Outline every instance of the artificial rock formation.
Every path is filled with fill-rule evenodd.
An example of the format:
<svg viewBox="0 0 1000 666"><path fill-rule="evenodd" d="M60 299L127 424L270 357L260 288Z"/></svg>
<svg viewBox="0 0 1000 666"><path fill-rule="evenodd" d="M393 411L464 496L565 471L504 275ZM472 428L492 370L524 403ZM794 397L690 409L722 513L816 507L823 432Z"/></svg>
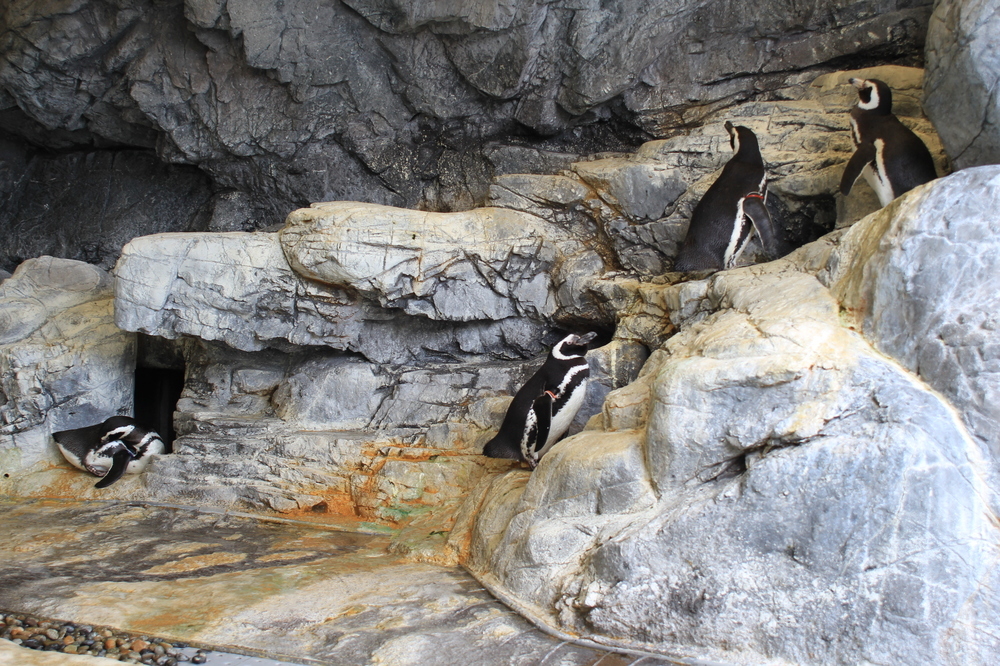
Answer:
<svg viewBox="0 0 1000 666"><path fill-rule="evenodd" d="M983 454L995 470L1000 464L999 413L996 398L1000 385L997 278L1000 274L1000 221L994 213L1000 205L1000 166L966 169L892 204L892 211L871 218L864 227L846 234L827 274L821 275L837 296L847 316L874 346L923 379L958 410L967 429L981 446Z"/></svg>
<svg viewBox="0 0 1000 666"><path fill-rule="evenodd" d="M501 418L511 396L535 367L554 322L586 319L590 325L604 324L605 311L592 302L600 292L566 287L597 282L605 264L582 240L593 228L553 224L532 214L498 208L448 214L418 212L344 201L292 212L280 233L165 234L137 239L126 246L116 269L116 316L122 328L169 338L196 337L208 342L181 342L188 370L185 391L177 407L176 455L155 460L144 482L121 491L172 501L314 516L329 514L403 526L441 508L455 509L484 475L508 468L511 463L483 458L482 445ZM594 352L594 384L576 428L599 409L604 395L634 379L647 353L641 344L625 343Z"/></svg>
<svg viewBox="0 0 1000 666"><path fill-rule="evenodd" d="M135 336L116 327L113 318L113 290L111 277L99 268L78 261L41 257L23 262L12 276L0 283L0 469L6 474L42 461L50 463L61 459L49 439L50 432L90 425L116 414L132 412Z"/></svg>
<svg viewBox="0 0 1000 666"><path fill-rule="evenodd" d="M349 2L348 6L299 0L271 8L231 1L184 3L184 20L198 29L151 32L149 10L168 19L179 3L106 11L124 37L95 64L99 39L82 40L76 64L94 74L81 94L59 54L0 63L6 118L16 118L18 136L36 136L42 116L70 152L110 137L203 170L214 181L209 232L146 235L127 244L115 269L115 320L122 329L172 340L186 367L184 393L177 405L175 453L98 493L91 477L54 463L47 437L56 421L32 422L33 452L0 481L0 493L158 501L396 528L389 548L416 558L466 563L494 592L534 619L570 637L728 663L992 663L998 618L994 468L992 234L1000 174L971 169L917 189L898 202L779 261L686 282L666 275L693 207L730 155L723 120L755 130L772 177L770 206L795 246L876 209L864 185L845 200L834 194L851 147L847 111L857 98L849 76L880 77L894 87L896 112L928 142L943 176L948 164L920 107L922 71L894 66L822 74L789 72L861 48L907 49L929 7L902 3L876 16L859 7L807 14L795 36L757 35L781 15L765 4L738 13L692 2L680 8L687 31L643 4L611 20L610 9L512 3L494 6ZM588 354L594 381L573 432L531 472L479 455L514 393L562 329L612 331L615 339ZM626 152L578 157L587 140L612 142L591 124L578 144L488 145L514 119L543 132L555 132L586 111L597 121L619 114L624 103L640 126L660 133L694 119L706 124ZM564 56L563 32L576 50L621 34L687 45L685 72L647 61L639 42L604 65ZM319 36L295 21L304 9L316 10L361 57L317 59ZM327 200L292 213L281 231L250 232L271 208ZM490 206L451 214L383 206L403 202L459 209L488 196ZM11 40L38 56L31 9ZM26 401L5 385L5 416ZM731 16L758 18L754 29L725 27ZM396 59L390 75L380 73L384 48ZM63 27L85 20L71 11L53 21ZM52 86L24 89L34 76L51 77ZM737 40L744 53L720 46L718 34ZM40 332L64 314L42 314ZM130 347L116 357L127 371ZM546 173L518 173L526 163Z"/></svg>
<svg viewBox="0 0 1000 666"><path fill-rule="evenodd" d="M918 63L931 7L931 0L890 0L873 9L848 0L742 3L624 1L611 4L531 0L403 3L378 0L250 0L83 1L70 4L45 0L0 7L0 170L17 176L0 182L0 223L5 233L59 223L58 211L84 210L88 216L76 228L26 239L0 256L8 268L31 253L74 253L74 257L112 265L120 230L129 223L133 235L188 229L247 230L280 223L288 211L315 201L350 200L442 210L463 210L484 202L492 175L552 168L591 152L631 150L643 140L699 124L711 112L774 93L803 72L810 78L840 60ZM123 204L174 205L177 216L122 216ZM65 187L67 174L79 176L88 187Z"/></svg>
<svg viewBox="0 0 1000 666"><path fill-rule="evenodd" d="M575 162L560 175L509 174L496 177L490 189L490 202L546 218L554 224L573 225L576 229L595 228L593 246L608 245L612 263L647 278L668 271L685 235L692 211L732 154L724 121L749 127L757 135L768 174L769 208L785 239L786 251L813 240L836 227L847 226L880 207L875 195L863 181L845 198L836 194L844 166L854 150L850 137L849 110L857 101L856 89L847 82L853 77L882 79L894 90L894 113L919 135L932 152L939 175L949 172L947 159L932 126L923 115L920 105L923 71L916 67L885 66L826 74L795 81L779 90L779 101L757 101L706 114L705 125L684 134L643 144L634 154ZM752 263L760 253L755 240L745 254L744 263Z"/></svg>
<svg viewBox="0 0 1000 666"><path fill-rule="evenodd" d="M611 645L649 649L676 657L744 664L906 663L989 664L1000 649L992 629L1000 622L1000 566L994 553L1000 529L992 519L997 498L991 478L989 406L978 401L997 389L989 352L992 327L976 290L953 292L955 263L918 259L945 244L970 261L970 273L993 285L998 273L979 258L991 257L994 197L1000 192L1000 170L976 168L924 186L851 228L769 264L720 273L706 281L645 288L633 309L639 321L619 329L641 335L650 328L647 313L657 302L678 332L669 338L646 338L655 350L637 381L608 395L601 415L589 429L558 444L531 475L516 471L499 477L469 504L479 514L452 537L458 547L468 538L467 562L476 575L504 599L554 630ZM955 206L958 191L987 193L984 201ZM949 289L950 303L928 289L933 283ZM875 348L897 357L910 371L879 353ZM866 338L845 326L856 320ZM973 363L970 344L983 355ZM903 343L914 324L918 335Z"/></svg>
<svg viewBox="0 0 1000 666"><path fill-rule="evenodd" d="M173 339L185 334L208 340L219 340L239 350L252 351L267 347L322 346L361 354L374 361L400 363L416 359L478 356L515 356L540 350L541 326L523 318L450 323L441 327L425 319L385 311L344 287L303 279L289 268L276 233L231 232L227 233L179 234L142 237L126 245L116 271L117 324L125 329Z"/></svg>
<svg viewBox="0 0 1000 666"><path fill-rule="evenodd" d="M1000 163L1000 52L997 48L996 36L1000 31L1000 12L995 0L978 0L970 1L944 0L936 3L930 23L925 47L927 68L924 100L928 115L934 122L943 143L956 169L974 166Z"/></svg>
<svg viewBox="0 0 1000 666"><path fill-rule="evenodd" d="M346 202L334 202L292 212L280 234L283 249L291 267L301 276L322 283L340 285L356 290L385 307L439 321L499 321L514 317L551 322L565 307L572 307L585 295L566 290L556 292L556 285L573 279L579 285L605 271L599 255L570 233L535 216L504 208L479 208L465 213L441 214ZM574 299L564 304L559 297Z"/></svg>

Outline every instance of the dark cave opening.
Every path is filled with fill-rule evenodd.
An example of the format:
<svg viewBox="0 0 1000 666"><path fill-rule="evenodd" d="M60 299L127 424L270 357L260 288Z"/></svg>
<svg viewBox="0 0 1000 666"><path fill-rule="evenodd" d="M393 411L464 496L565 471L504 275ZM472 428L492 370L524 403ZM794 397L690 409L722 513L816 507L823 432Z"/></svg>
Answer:
<svg viewBox="0 0 1000 666"><path fill-rule="evenodd" d="M137 359L134 378L134 418L141 424L158 432L164 440L167 453L173 453L173 442L176 436L173 421L173 415L185 384L186 364L181 347L177 342L153 336L138 334Z"/></svg>
<svg viewBox="0 0 1000 666"><path fill-rule="evenodd" d="M173 425L173 415L184 385L184 369L137 367L135 371L134 417L140 423L158 432L163 439L168 453L172 452L173 448L172 444L176 434Z"/></svg>

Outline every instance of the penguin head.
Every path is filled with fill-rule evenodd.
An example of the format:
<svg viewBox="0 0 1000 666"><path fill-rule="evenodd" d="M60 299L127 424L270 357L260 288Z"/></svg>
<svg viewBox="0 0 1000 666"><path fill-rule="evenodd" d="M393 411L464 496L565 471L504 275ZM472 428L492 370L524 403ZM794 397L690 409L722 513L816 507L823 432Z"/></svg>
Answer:
<svg viewBox="0 0 1000 666"><path fill-rule="evenodd" d="M575 334L570 334L564 338L553 347L551 354L554 358L561 360L565 360L582 357L586 354L588 343L596 337L596 332L590 332L581 335Z"/></svg>
<svg viewBox="0 0 1000 666"><path fill-rule="evenodd" d="M724 125L730 136L730 143L734 153L734 159L753 161L761 160L758 141L756 136L753 131L744 126L735 126L727 120Z"/></svg>
<svg viewBox="0 0 1000 666"><path fill-rule="evenodd" d="M884 115L891 113L892 101L891 89L882 80L850 78L849 82L858 90L859 100L857 106L860 109Z"/></svg>

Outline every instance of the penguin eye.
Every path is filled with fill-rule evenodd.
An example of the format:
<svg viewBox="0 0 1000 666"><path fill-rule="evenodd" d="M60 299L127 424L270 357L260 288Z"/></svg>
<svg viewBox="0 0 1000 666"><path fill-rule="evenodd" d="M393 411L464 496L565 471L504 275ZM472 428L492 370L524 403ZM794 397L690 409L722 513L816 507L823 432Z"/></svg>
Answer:
<svg viewBox="0 0 1000 666"><path fill-rule="evenodd" d="M866 86L859 91L859 97L861 98L862 102L866 104L870 102L873 90L872 86Z"/></svg>

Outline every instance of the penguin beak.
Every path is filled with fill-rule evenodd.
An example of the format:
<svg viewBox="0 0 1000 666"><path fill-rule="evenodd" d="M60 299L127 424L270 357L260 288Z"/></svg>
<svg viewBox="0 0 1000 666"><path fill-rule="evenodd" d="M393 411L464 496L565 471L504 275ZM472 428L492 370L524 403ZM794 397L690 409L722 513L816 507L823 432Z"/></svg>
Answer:
<svg viewBox="0 0 1000 666"><path fill-rule="evenodd" d="M866 81L862 79L852 77L849 79L849 83L859 90L865 87Z"/></svg>
<svg viewBox="0 0 1000 666"><path fill-rule="evenodd" d="M578 335L576 343L580 345L584 345L589 343L591 341L597 336L596 332L592 331L582 335Z"/></svg>
<svg viewBox="0 0 1000 666"><path fill-rule="evenodd" d="M728 133L731 137L733 136L735 132L735 128L731 122L730 121L726 121L724 125L724 126Z"/></svg>

